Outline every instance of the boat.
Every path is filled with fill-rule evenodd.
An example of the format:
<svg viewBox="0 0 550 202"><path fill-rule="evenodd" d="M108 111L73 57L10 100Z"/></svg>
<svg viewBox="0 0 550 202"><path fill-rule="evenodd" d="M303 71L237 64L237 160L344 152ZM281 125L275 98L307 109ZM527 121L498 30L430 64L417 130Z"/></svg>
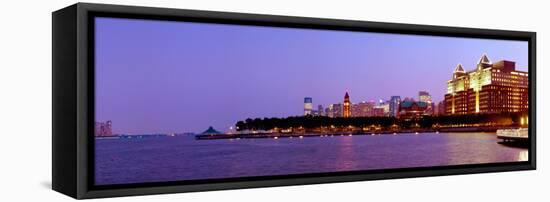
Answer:
<svg viewBox="0 0 550 202"><path fill-rule="evenodd" d="M499 143L503 144L516 146L527 147L529 146L529 132L528 128L518 128L516 129L501 129L497 130L497 138L503 141L499 142Z"/></svg>
<svg viewBox="0 0 550 202"><path fill-rule="evenodd" d="M527 139L528 137L528 128L519 128L517 129L501 129L497 130L497 137L501 138L502 139Z"/></svg>

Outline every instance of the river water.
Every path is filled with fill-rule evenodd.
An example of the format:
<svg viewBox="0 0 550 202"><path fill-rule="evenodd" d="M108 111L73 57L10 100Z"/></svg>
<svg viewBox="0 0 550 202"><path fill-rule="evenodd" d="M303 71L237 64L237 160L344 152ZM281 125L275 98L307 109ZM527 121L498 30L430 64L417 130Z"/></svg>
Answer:
<svg viewBox="0 0 550 202"><path fill-rule="evenodd" d="M122 139L96 139L95 168L95 184L100 185L138 183L238 177L276 175L365 170L393 168L419 167L504 162L528 161L528 150L500 145L494 133L422 133L414 134L320 137L267 139L242 139L196 140L191 136L171 136Z"/></svg>

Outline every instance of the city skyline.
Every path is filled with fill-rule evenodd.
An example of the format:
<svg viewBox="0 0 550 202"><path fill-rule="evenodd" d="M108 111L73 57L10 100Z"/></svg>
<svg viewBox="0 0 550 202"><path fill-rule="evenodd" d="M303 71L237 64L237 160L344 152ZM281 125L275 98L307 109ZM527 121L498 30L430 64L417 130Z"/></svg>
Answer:
<svg viewBox="0 0 550 202"><path fill-rule="evenodd" d="M222 132L239 120L258 117L282 117L303 115L303 97L313 97L313 106L321 104L325 107L332 103L342 103L343 93L349 91L352 103L381 99L388 100L394 95L417 98L418 91L428 91L436 103L442 100L447 89L446 84L457 64L462 64L467 71L474 69L479 57L486 52L493 61L505 59L515 61L519 70L527 71L527 42L497 40L426 36L281 28L121 19L97 18L96 27L96 121L113 120L113 133L201 132L210 125Z"/></svg>

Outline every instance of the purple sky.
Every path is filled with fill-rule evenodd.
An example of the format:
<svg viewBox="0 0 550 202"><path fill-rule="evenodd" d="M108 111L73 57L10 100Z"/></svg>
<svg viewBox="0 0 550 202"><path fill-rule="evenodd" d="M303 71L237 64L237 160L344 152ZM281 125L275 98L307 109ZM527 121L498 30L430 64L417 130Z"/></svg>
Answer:
<svg viewBox="0 0 550 202"><path fill-rule="evenodd" d="M527 71L528 53L528 42L514 41L355 32L213 24L106 18L96 18L96 121L113 120L113 132L131 134L181 132L202 132L210 125L221 131L225 131L239 120L258 117L283 117L303 114L303 97L312 97L314 106L342 102L345 91L349 89L351 102L386 99L393 95L417 98L418 91L427 90L436 102L442 100L446 90L446 83L458 63L462 63L467 71L472 70L482 54L486 53L493 62L503 59L515 61L519 70Z"/></svg>

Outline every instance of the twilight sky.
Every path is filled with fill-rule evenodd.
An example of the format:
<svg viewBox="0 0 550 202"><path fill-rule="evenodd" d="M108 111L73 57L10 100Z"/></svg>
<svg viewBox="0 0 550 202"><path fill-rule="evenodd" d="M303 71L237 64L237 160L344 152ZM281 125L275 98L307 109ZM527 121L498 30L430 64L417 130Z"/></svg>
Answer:
<svg viewBox="0 0 550 202"><path fill-rule="evenodd" d="M393 95L417 98L419 90L426 90L432 95L435 102L442 100L446 90L446 82L459 62L468 70L472 70L483 53L487 53L490 59L494 62L504 59L515 61L517 69L527 72L528 56L528 42L515 41L374 33L214 24L107 18L96 18L96 121L113 120L113 132L132 134L180 132L201 132L212 126L223 132L240 120L259 117L283 117L303 114L303 97L312 97L315 108L321 103L325 108L330 104L342 102L345 91L349 90L351 101L356 102L382 99L386 100Z"/></svg>

